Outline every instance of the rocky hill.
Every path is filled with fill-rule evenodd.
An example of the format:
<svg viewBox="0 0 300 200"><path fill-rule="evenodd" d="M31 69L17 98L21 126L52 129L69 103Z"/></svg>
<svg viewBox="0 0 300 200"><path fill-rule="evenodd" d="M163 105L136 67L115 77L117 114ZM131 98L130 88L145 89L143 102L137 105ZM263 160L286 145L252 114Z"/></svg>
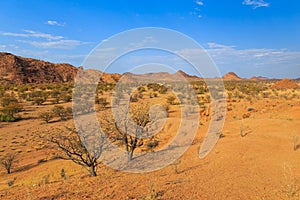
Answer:
<svg viewBox="0 0 300 200"><path fill-rule="evenodd" d="M181 70L180 70L175 73L171 74L167 72L148 73L142 74L135 74L128 72L124 73L121 79L122 82L131 83L137 82L141 81L141 82L145 81L152 82L155 80L155 81L170 82L186 80L187 81L195 81L204 80L196 76L192 76L187 74Z"/></svg>
<svg viewBox="0 0 300 200"><path fill-rule="evenodd" d="M112 83L114 84L118 82L122 76L121 74L111 74L102 72L101 75L100 83L101 82L108 83Z"/></svg>
<svg viewBox="0 0 300 200"><path fill-rule="evenodd" d="M183 77L189 81L197 81L202 80L204 79L197 77L199 76L194 75L190 75L181 70L178 71L173 75L177 76L178 76L178 75Z"/></svg>
<svg viewBox="0 0 300 200"><path fill-rule="evenodd" d="M226 82L226 80L229 81L235 81L242 80L242 78L241 78L236 74L234 72L230 72L228 73L222 77L224 81L225 80Z"/></svg>
<svg viewBox="0 0 300 200"><path fill-rule="evenodd" d="M281 89L293 89L298 88L298 86L293 80L289 79L285 78L287 79L283 79L275 83L272 87L272 88Z"/></svg>
<svg viewBox="0 0 300 200"><path fill-rule="evenodd" d="M25 58L8 53L0 52L0 84L17 84L38 83L36 84L45 83L54 83L73 82L77 72L79 69L69 64L55 64L35 59Z"/></svg>
<svg viewBox="0 0 300 200"><path fill-rule="evenodd" d="M180 75L186 78L193 79L193 78L196 79L200 78L194 75L193 76L188 74L181 70L178 71L174 74L176 74Z"/></svg>

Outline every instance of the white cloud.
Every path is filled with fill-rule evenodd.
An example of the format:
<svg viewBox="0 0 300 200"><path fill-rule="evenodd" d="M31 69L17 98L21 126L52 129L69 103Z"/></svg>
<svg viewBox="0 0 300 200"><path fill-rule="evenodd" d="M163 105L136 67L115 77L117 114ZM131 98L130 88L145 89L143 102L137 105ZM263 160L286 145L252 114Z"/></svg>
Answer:
<svg viewBox="0 0 300 200"><path fill-rule="evenodd" d="M5 32L0 34L6 36L21 37L29 37L29 35L27 34L19 33L15 33Z"/></svg>
<svg viewBox="0 0 300 200"><path fill-rule="evenodd" d="M212 42L208 42L210 43L207 43L209 48L212 49L231 49L235 47L236 46L229 46L216 43Z"/></svg>
<svg viewBox="0 0 300 200"><path fill-rule="evenodd" d="M9 50L8 48L5 52L9 52L19 56L25 57L38 59L55 63L69 63L75 66L80 66L86 55L82 54L76 54L72 53L70 54L62 53L58 53L54 50L55 51L50 51L47 49L37 50L23 49L19 49L9 48L10 45L8 45Z"/></svg>
<svg viewBox="0 0 300 200"><path fill-rule="evenodd" d="M47 41L45 42L31 41L17 40L20 42L26 43L31 45L35 47L42 48L47 48L64 49L72 49L78 46L86 44L90 44L86 42L82 42L78 40L65 40Z"/></svg>
<svg viewBox="0 0 300 200"><path fill-rule="evenodd" d="M238 49L234 46L230 46L221 44L213 43L208 43L207 51L218 64L230 66L231 65L243 65L255 67L273 67L277 66L294 67L300 63L300 52L295 51L291 51L287 49L276 49L260 48L242 49Z"/></svg>
<svg viewBox="0 0 300 200"><path fill-rule="evenodd" d="M139 42L135 43L130 43L129 45L132 47L136 48L140 48L145 46L149 46L149 45L151 46L157 44L158 42L154 37L150 36L149 36L147 37L146 37Z"/></svg>
<svg viewBox="0 0 300 200"><path fill-rule="evenodd" d="M16 33L6 32L0 33L5 36L21 37L28 38L32 37L33 38L40 38L50 40L59 40L64 38L61 36L57 36L45 33L38 32L31 30L24 30L23 32L25 33Z"/></svg>
<svg viewBox="0 0 300 200"><path fill-rule="evenodd" d="M54 20L48 20L46 23L46 24L54 26L61 26L61 27L65 26L65 23L60 23Z"/></svg>
<svg viewBox="0 0 300 200"><path fill-rule="evenodd" d="M204 4L202 0L197 0L195 1L196 7L195 6L194 11L190 12L190 15L192 15L198 18L202 18L200 6L203 6Z"/></svg>
<svg viewBox="0 0 300 200"><path fill-rule="evenodd" d="M240 49L233 45L227 45L221 44L214 42L210 42L205 45L205 50L211 57L216 64L219 70L223 73L227 73L228 71L232 71L236 72L243 77L249 76L260 75L270 77L283 78L285 77L296 78L300 77L299 71L300 63L300 51L292 51L288 49L284 48L277 49L275 48L256 48ZM200 63L205 61L205 55L202 50L196 49L184 49L175 53L179 53L189 60L196 60L198 59ZM201 68L205 73L206 67ZM210 66L204 64L202 66Z"/></svg>
<svg viewBox="0 0 300 200"><path fill-rule="evenodd" d="M269 7L270 4L265 2L263 1L265 0L244 0L243 3L245 5L253 6L254 9L261 7Z"/></svg>
<svg viewBox="0 0 300 200"><path fill-rule="evenodd" d="M87 42L83 42L78 40L72 40L66 39L62 36L51 35L51 34L33 31L34 30L24 30L23 33L16 33L6 32L0 33L1 35L8 36L23 38L31 38L27 40L16 40L19 42L26 43L38 48L46 48L65 49L72 49L80 45L89 44L91 44ZM35 38L36 40L33 39Z"/></svg>
<svg viewBox="0 0 300 200"><path fill-rule="evenodd" d="M6 47L6 45L0 45L0 52L1 50L1 49L5 49Z"/></svg>
<svg viewBox="0 0 300 200"><path fill-rule="evenodd" d="M198 0L194 2L196 3L196 4L200 6L203 6L204 4L202 0Z"/></svg>

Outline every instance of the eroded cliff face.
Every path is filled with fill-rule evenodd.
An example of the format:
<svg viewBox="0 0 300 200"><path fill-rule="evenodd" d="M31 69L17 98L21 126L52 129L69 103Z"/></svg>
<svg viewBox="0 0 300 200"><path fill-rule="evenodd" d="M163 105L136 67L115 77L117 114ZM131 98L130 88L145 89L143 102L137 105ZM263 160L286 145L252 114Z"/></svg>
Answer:
<svg viewBox="0 0 300 200"><path fill-rule="evenodd" d="M17 84L38 83L36 84L45 83L54 83L73 82L76 76L77 70L79 69L69 64L56 64L35 59L27 58L20 57L9 53L0 53L0 84Z"/></svg>

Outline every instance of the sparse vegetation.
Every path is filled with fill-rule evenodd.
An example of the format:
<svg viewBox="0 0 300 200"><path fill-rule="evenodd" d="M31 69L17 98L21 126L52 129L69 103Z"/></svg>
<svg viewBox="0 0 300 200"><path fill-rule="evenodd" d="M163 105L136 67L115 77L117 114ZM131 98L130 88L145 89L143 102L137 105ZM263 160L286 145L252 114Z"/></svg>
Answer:
<svg viewBox="0 0 300 200"><path fill-rule="evenodd" d="M245 135L243 127L243 124L241 124L240 127L240 136L242 137L246 136Z"/></svg>
<svg viewBox="0 0 300 200"><path fill-rule="evenodd" d="M73 128L67 128L67 130L61 130L57 129L56 134L39 135L44 139L51 144L54 144L55 147L59 149L59 155L56 157L65 160L70 160L77 164L82 166L86 168L91 176L97 176L96 169L99 163L98 160L100 157L104 148L104 139L105 137L101 134L97 136L97 141L90 141L92 142L96 142L96 145L93 151L87 149L87 148L83 143L82 138L78 134ZM92 127L89 127L92 134L93 132Z"/></svg>
<svg viewBox="0 0 300 200"><path fill-rule="evenodd" d="M131 110L126 108L118 111L118 119L116 119L116 121L113 126L118 134L113 137L120 138L124 145L128 156L128 160L132 160L135 149L143 144L143 139L142 141L141 137L147 130L146 131L146 126L150 123L149 110L149 105L145 104L136 104L131 106ZM129 120L129 119L133 120L136 124L131 124Z"/></svg>
<svg viewBox="0 0 300 200"><path fill-rule="evenodd" d="M34 97L33 100L33 104L40 105L42 105L46 100L44 98L40 97Z"/></svg>
<svg viewBox="0 0 300 200"><path fill-rule="evenodd" d="M52 110L53 114L55 117L59 117L61 121L62 120L63 121L68 119L72 114L72 108L70 107L65 108L62 106L56 105Z"/></svg>
<svg viewBox="0 0 300 200"><path fill-rule="evenodd" d="M1 163L0 163L2 166L3 167L4 167L8 175L9 174L11 173L11 170L15 162L15 155L14 155L10 153L1 158Z"/></svg>
<svg viewBox="0 0 300 200"><path fill-rule="evenodd" d="M12 122L15 121L21 117L19 117L16 116L16 113L20 112L22 110L22 106L18 103L14 102L8 104L7 105L6 103L4 107L0 109L0 113L3 113L1 114L0 115L0 121Z"/></svg>
<svg viewBox="0 0 300 200"><path fill-rule="evenodd" d="M174 105L176 103L174 102L176 98L173 96L169 96L167 99L167 103L170 105Z"/></svg>
<svg viewBox="0 0 300 200"><path fill-rule="evenodd" d="M158 141L154 139L155 140L149 140L151 141L147 142L147 146L148 150L150 150L152 153L154 151L154 147L155 148L158 146L159 142Z"/></svg>
<svg viewBox="0 0 300 200"><path fill-rule="evenodd" d="M297 135L294 135L293 138L292 142L293 140L293 147L294 151L296 151L298 147L298 143L299 139Z"/></svg>
<svg viewBox="0 0 300 200"><path fill-rule="evenodd" d="M100 105L99 106L99 109L102 110L104 110L109 103L108 103L106 98L100 97L102 98L98 98L98 96L96 96L96 104Z"/></svg>
<svg viewBox="0 0 300 200"><path fill-rule="evenodd" d="M60 174L61 178L65 180L66 180L67 176L66 177L66 173L64 169L65 168L62 168Z"/></svg>
<svg viewBox="0 0 300 200"><path fill-rule="evenodd" d="M53 116L54 116L52 112L48 111L44 112L41 112L39 115L40 118L47 123L49 123L52 118L53 120Z"/></svg>
<svg viewBox="0 0 300 200"><path fill-rule="evenodd" d="M145 195L143 199L146 200L156 200L161 199L162 195L163 197L163 193L162 191L158 192L157 191L155 188L153 183L149 183L149 193L146 195Z"/></svg>
<svg viewBox="0 0 300 200"><path fill-rule="evenodd" d="M96 149L84 144L88 144L91 139L87 136L91 133L81 131L79 136L76 129L62 128L67 123L72 123L71 118L72 110L69 103L74 95L74 101L86 98L89 102L78 107L75 114L87 116L91 111L95 111L99 121L108 116L102 127L106 135L93 140L98 143L94 146L105 148L105 144L99 146L105 137L125 153L128 159L128 167L141 159L147 158L144 154L156 155L163 152L172 140L180 123L180 117L197 111L182 109L182 105L192 102L192 96L186 92L187 85L178 83L166 84L146 84L138 87L133 93L125 83L120 93L112 97L114 84L100 83L97 87L95 99L96 106L91 108L90 103L94 103L93 99L89 99L79 91L72 95L72 84L34 84L18 86L0 86L0 121L16 121L20 115L25 120L14 123L0 123L0 155L1 159L10 152L17 156L20 161L17 166L12 164L12 175L6 175L3 169L0 184L0 198L7 192L10 198L17 189L20 194L23 188L29 188L28 192L36 195L34 187L44 187L49 195L37 195L37 198L55 198L53 190L65 185L67 194L72 198L82 198L81 194L73 194L74 185L82 187L82 191L87 193L84 198L94 198L93 194L85 188L91 181L98 184L105 183L107 194L101 193L99 198L113 198L163 199L163 191L168 191L165 198L176 198L175 194L179 186L185 188L187 184L194 184L197 176L190 176L197 173L204 177L207 170L222 170L226 171L229 159L235 158L243 165L250 165L262 159L264 155L253 141L259 141L260 147L264 148L265 141L261 137L267 137L270 145L265 145L268 148L275 146L278 138L285 142L288 134L281 129L294 129L298 118L299 100L299 89L283 89L271 88L275 81L229 81L224 83L227 90L227 108L226 123L222 132L215 133L219 138L226 137L219 142L216 150L212 151L208 160L203 160L203 164L199 164L196 153L197 149L203 142L204 132L208 127L215 113L211 105L214 99L220 97L218 89L210 95L208 88L204 81L195 81L190 83L195 91L200 109L201 118L199 122L201 134L197 134L193 143L181 159L175 162L168 167L152 173L138 175L133 183L135 188L134 193L120 191L119 181L126 183L132 178L130 173L121 173L99 164L106 155L101 156L103 149ZM277 170L273 160L281 163L283 159L297 165L298 135L289 135L291 142L281 143L280 156L276 158L276 150L273 158L268 160L269 166L250 169L263 181L274 180L265 189L261 189L259 183L253 198L263 199L261 191L266 190L265 199L276 199L270 189L274 186L278 187L279 181L278 177L273 176ZM297 177L293 175L291 179L286 181L279 193L284 199L297 199L299 195L299 186ZM110 100L121 103L132 94L129 109L120 110L121 114L116 116L122 119L120 124L115 124L115 119L111 120ZM162 120L164 124L154 133L150 132L155 120ZM152 184L149 188L140 182L148 178L155 179L155 188ZM254 127L253 132L248 139L241 142L236 142L237 136L245 138L251 130L249 127ZM20 106L12 115L7 109L12 105ZM153 106L159 105L160 109L168 112L162 113L155 110L152 116ZM244 151L238 152L243 156L236 156L234 149L247 149L247 155ZM249 172L245 171L235 171L240 177ZM225 179L229 181L230 171L223 173ZM278 121L277 129L273 128L273 119ZM86 168L89 174L85 176L80 169ZM36 179L30 177L33 171L37 172ZM249 190L244 190L245 196L253 193ZM33 128L40 130L40 139ZM127 132L123 128L130 119L132 123L127 124ZM217 154L219 161L211 163ZM270 172L267 177L262 175L266 170ZM171 147L179 150L180 144ZM295 154L289 154L293 147ZM91 88L83 86L83 91ZM300 171L295 167L295 175ZM181 198L187 198L187 194L183 194ZM89 176L102 176L90 179ZM274 130L263 133L265 129ZM256 181L256 175L250 178ZM188 159L184 156L189 156L194 159ZM208 194L206 198L214 198ZM176 93L170 90L176 88ZM265 122L269 127L263 127ZM152 160L146 160L150 165ZM163 189L157 191L158 186ZM280 122L287 123L282 126ZM245 177L245 181L251 180ZM204 190L208 189L203 185Z"/></svg>
<svg viewBox="0 0 300 200"><path fill-rule="evenodd" d="M179 159L175 161L174 161L171 165L175 174L179 174L180 172L178 168L180 163L181 163L181 160Z"/></svg>
<svg viewBox="0 0 300 200"><path fill-rule="evenodd" d="M297 180L292 170L291 166L284 164L283 167L283 176L282 183L283 185L281 190L284 199L299 199L300 197L300 188Z"/></svg>
<svg viewBox="0 0 300 200"><path fill-rule="evenodd" d="M17 178L13 178L13 179L7 181L8 186L11 187L13 186L16 179Z"/></svg>

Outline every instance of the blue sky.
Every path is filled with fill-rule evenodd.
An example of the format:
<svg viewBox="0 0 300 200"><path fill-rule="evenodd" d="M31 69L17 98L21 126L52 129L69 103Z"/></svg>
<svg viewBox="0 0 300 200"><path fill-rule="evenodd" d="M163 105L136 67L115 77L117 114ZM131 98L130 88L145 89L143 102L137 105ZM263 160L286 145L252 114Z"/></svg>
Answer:
<svg viewBox="0 0 300 200"><path fill-rule="evenodd" d="M12 0L8 1L0 1L0 51L11 52L18 55L36 58L54 62L67 62L79 67L91 50L102 41L120 32L135 28L148 27L160 27L172 29L181 32L194 39L206 49L216 63L222 74L233 71L243 77L259 76L258 75L281 78L286 77L295 78L300 76L300 1L296 0L200 0L91 0L87 1L81 0L52 0ZM126 69L122 68L118 72L122 73Z"/></svg>

